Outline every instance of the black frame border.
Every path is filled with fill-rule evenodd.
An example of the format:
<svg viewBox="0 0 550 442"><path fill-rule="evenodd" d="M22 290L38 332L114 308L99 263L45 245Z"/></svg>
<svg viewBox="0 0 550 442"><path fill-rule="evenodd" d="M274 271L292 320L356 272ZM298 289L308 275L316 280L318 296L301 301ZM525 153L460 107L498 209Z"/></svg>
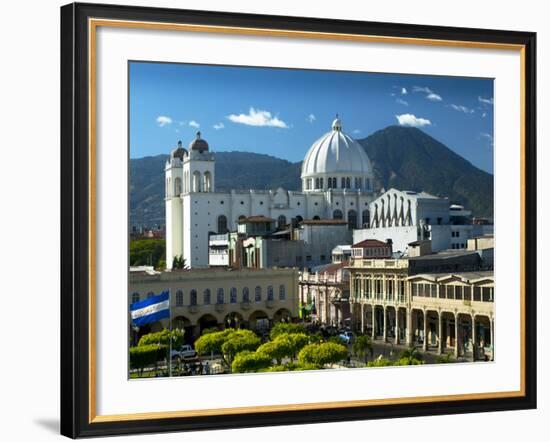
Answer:
<svg viewBox="0 0 550 442"><path fill-rule="evenodd" d="M74 3L61 7L61 254L61 434L71 438L112 435L235 428L419 416L527 409L536 408L537 383L536 326L536 248L537 226L536 213L536 33L510 31L370 22L160 8ZM524 225L525 233L524 243L525 339L525 396L518 397L437 402L288 411L106 422L89 422L89 346L88 342L89 324L89 257L88 230L89 225L88 86L88 18L95 18L256 28L432 39L524 45L525 113Z"/></svg>

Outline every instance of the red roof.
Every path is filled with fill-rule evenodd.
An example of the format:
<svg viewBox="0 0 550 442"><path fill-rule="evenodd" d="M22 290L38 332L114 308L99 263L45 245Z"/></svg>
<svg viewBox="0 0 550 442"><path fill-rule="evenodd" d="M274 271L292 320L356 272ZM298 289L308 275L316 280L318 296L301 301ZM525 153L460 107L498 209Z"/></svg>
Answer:
<svg viewBox="0 0 550 442"><path fill-rule="evenodd" d="M387 246L389 245L385 242L373 239L367 239L353 245L353 248L361 248L380 247Z"/></svg>

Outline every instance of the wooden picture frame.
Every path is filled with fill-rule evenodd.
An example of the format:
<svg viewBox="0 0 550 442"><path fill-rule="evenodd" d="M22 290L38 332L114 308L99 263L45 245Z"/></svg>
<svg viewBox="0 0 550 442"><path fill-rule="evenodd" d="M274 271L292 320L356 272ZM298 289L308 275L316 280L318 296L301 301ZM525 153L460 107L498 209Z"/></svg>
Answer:
<svg viewBox="0 0 550 442"><path fill-rule="evenodd" d="M307 18L107 5L69 4L61 8L61 434L72 438L95 436L291 424L526 409L536 408L536 88L536 37L535 33ZM521 388L517 391L476 394L434 396L326 403L281 405L270 407L253 407L219 411L205 410L194 412L159 412L105 416L97 415L95 366L97 351L95 344L95 297L96 241L95 230L96 202L95 115L97 111L95 97L95 75L96 29L102 26L223 33L291 38L299 38L470 48L513 51L519 53L521 60L521 142L517 144L521 152L521 257L521 289L519 294L508 288L510 296L520 296Z"/></svg>

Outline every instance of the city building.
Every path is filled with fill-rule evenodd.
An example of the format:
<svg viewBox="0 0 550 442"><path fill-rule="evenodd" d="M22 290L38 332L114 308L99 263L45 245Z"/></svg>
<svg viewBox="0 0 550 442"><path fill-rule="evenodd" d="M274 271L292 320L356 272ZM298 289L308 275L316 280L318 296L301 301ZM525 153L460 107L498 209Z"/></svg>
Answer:
<svg viewBox="0 0 550 442"><path fill-rule="evenodd" d="M285 267L311 268L320 265L330 263L332 250L337 244L350 241L352 235L345 220L303 220L295 229L290 225L276 226L275 220L261 216L245 217L238 221L238 231L229 233L210 235L209 242L209 266L229 266L237 268L246 267L258 268Z"/></svg>
<svg viewBox="0 0 550 442"><path fill-rule="evenodd" d="M420 240L430 240L433 251L438 251L448 249L466 249L468 239L484 235L493 234L493 225L488 223L473 219L470 212L459 205L450 205L448 198L437 197L424 192L402 191L391 188L370 203L369 210L371 217L369 225L365 228L354 230L353 239L355 243L368 239L375 239L383 241L390 237L393 242L393 250L403 253L407 253L408 245Z"/></svg>
<svg viewBox="0 0 550 442"><path fill-rule="evenodd" d="M165 168L166 244L166 262L170 269L175 256L183 256L189 268L207 267L209 263L209 238L211 234L222 234L237 230L239 219L260 216L276 220L277 225L295 225L304 220L324 220L329 219L344 220L351 229L369 225L369 205L374 198L373 185L373 170L369 159L362 146L343 132L340 119L336 118L332 124L331 130L316 141L307 152L302 165L301 175L302 191L290 191L280 188L276 190L232 190L225 192L216 192L215 179L215 157L199 132L186 150L180 141L167 160Z"/></svg>
<svg viewBox="0 0 550 442"><path fill-rule="evenodd" d="M173 327L184 329L186 333L185 338L188 343L194 342L205 328L215 327L222 328L228 326L255 329L266 329L274 323L291 320L298 317L298 271L294 269L244 269L240 270L215 268L188 270L174 270L167 272L155 272L151 267L130 268L128 303L133 303L169 289L171 306ZM169 319L164 320L131 332L131 339L136 340L143 334L169 327Z"/></svg>
<svg viewBox="0 0 550 442"><path fill-rule="evenodd" d="M469 357L477 359L494 357L493 337L494 323L494 276L492 270L483 270L483 261L476 251L453 250L422 255L422 244L415 244L415 256L395 259L353 257L349 265L350 277L350 310L352 317L352 326L378 339L396 344L419 345L424 351L434 350L441 354L451 350L456 357Z"/></svg>

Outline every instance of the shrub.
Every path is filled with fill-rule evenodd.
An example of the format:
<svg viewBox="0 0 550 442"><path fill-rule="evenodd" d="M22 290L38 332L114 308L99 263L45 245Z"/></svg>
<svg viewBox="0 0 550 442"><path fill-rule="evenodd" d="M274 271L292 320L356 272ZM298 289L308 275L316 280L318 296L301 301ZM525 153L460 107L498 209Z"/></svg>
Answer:
<svg viewBox="0 0 550 442"><path fill-rule="evenodd" d="M134 369L138 369L141 377L144 367L151 365L156 364L158 360L165 358L167 352L165 346L161 346L154 344L146 345L132 347L130 349L130 367Z"/></svg>
<svg viewBox="0 0 550 442"><path fill-rule="evenodd" d="M300 364L312 364L322 366L329 364L336 363L348 357L348 353L347 348L343 345L331 342L325 342L327 343L315 344L308 344L299 351L298 358Z"/></svg>
<svg viewBox="0 0 550 442"><path fill-rule="evenodd" d="M171 332L167 329L163 329L162 331L143 335L140 339L138 346L151 345L159 345L170 346L170 336L172 336L172 344L173 348L180 347L184 342L184 330L179 329L175 329Z"/></svg>
<svg viewBox="0 0 550 442"><path fill-rule="evenodd" d="M261 353L247 351L243 351L236 355L231 365L233 373L242 373L257 372L270 366L272 362L271 358L265 354Z"/></svg>
<svg viewBox="0 0 550 442"><path fill-rule="evenodd" d="M380 357L372 361L368 362L367 366L370 367L381 367L390 366L394 365L391 361L385 358L381 357Z"/></svg>
<svg viewBox="0 0 550 442"><path fill-rule="evenodd" d="M271 329L270 334L270 339L274 340L277 336L283 334L287 334L298 333L305 334L305 329L302 325L298 324L286 323L278 323Z"/></svg>

